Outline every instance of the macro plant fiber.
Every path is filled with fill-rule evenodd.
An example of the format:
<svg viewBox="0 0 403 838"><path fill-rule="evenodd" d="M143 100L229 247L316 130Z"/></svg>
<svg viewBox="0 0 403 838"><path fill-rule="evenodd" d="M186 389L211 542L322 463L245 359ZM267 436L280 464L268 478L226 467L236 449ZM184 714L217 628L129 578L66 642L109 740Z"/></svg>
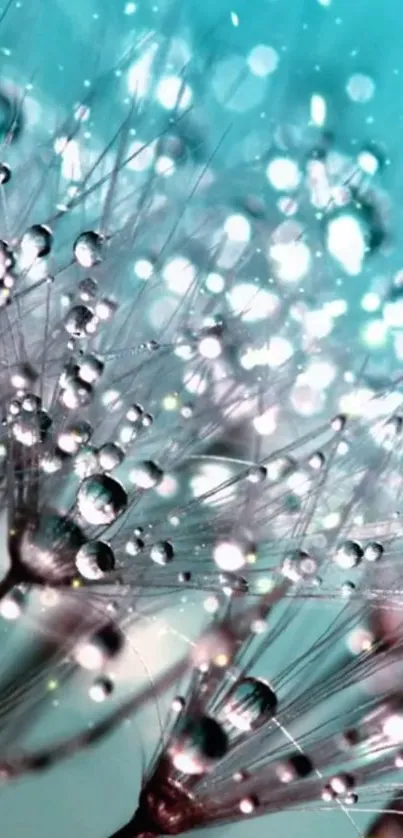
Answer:
<svg viewBox="0 0 403 838"><path fill-rule="evenodd" d="M0 529L3 544L0 563L0 832L6 837L131 838L204 832L259 838L265 829L300 838L324 828L337 837L401 838L403 747L402 512L403 396L402 131L403 17L395 0L205 0L82 0L4 0L0 13Z"/></svg>

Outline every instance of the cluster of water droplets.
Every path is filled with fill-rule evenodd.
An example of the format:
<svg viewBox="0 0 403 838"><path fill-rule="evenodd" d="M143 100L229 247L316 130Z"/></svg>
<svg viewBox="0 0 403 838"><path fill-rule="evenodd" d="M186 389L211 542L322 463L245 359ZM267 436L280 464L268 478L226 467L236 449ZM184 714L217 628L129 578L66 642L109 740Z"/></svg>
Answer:
<svg viewBox="0 0 403 838"><path fill-rule="evenodd" d="M333 808L349 814L349 807L375 805L402 764L403 728L399 562L403 533L400 517L403 402L397 368L401 350L401 273L394 265L383 283L375 283L379 262L389 254L391 206L382 178L393 162L369 139L351 146L338 139L337 124L327 131L327 100L312 88L297 124L267 125L267 148L255 137L243 137L238 160L225 128L218 140L212 127L202 130L196 91L204 68L158 34L151 41L140 38L108 77L108 84L126 84L123 115L100 150L93 139L101 121L105 78L64 117L62 126L34 154L23 146L23 118L13 116L13 98L7 98L11 121L0 167L0 310L1 506L9 561L0 588L0 615L4 625L27 625L38 647L0 680L0 768L4 780L49 767L79 749L94 745L126 718L167 693L170 699L158 752L146 773L131 831L165 834L293 808ZM142 620L153 624L174 601L201 614L202 632L184 623L186 654L153 682L122 698L114 671ZM49 698L65 684L88 696L91 727L36 748L17 749L8 734L33 697L46 714ZM237 58L215 60L213 88L223 113L247 110ZM275 48L260 44L248 54L246 82L258 102L281 59ZM355 74L346 85L351 101L363 104L371 89ZM350 300L349 282L360 288ZM259 150L247 155L246 140ZM233 11L229 25L239 26Z"/></svg>

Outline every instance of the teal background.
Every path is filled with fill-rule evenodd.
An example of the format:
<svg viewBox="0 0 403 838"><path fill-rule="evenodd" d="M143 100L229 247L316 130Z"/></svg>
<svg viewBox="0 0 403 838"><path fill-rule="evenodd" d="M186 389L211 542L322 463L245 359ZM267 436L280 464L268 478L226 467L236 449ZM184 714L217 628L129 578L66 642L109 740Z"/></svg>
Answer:
<svg viewBox="0 0 403 838"><path fill-rule="evenodd" d="M257 106L229 112L217 106L211 89L209 72L204 74L202 87L203 115L209 144L213 147L230 121L232 130L217 158L225 179L225 166L241 159L242 142L252 132L263 147L270 140L261 129L263 112L275 123L291 115L298 124L300 103L312 92L323 92L328 98L332 122L341 143L379 141L393 162L393 171L384 177L393 208L391 230L398 265L402 206L403 167L401 161L403 110L403 8L398 0L333 0L327 8L313 0L184 0L179 4L136 0L137 12L125 16L122 0L23 0L14 4L0 26L0 58L3 78L23 86L32 78L30 117L21 148L34 144L37 132L52 133L60 115L81 99L84 81L111 65L143 30L184 35L194 51L212 71L221 59L235 54L246 56L253 46L263 42L276 48L282 60ZM41 777L23 780L0 791L0 834L6 838L105 838L125 820L134 808L144 754L155 742L159 732L155 705L136 720L130 722L94 751L80 754ZM132 642L118 673L122 694L145 678L143 655L152 674L185 649L188 642L176 634L193 635L199 625L189 601L180 614L179 605L163 617L169 631L160 636L161 621L149 623ZM216 832L253 838L263 833L298 838L307 838L313 833L335 838L353 835L354 829L342 813L299 813L227 827ZM370 104L358 107L349 102L344 92L347 78L354 72L368 73L375 82L376 93ZM74 724L86 721L86 710L78 695L61 699L61 706L48 712L62 712ZM103 103L111 121L119 119L123 106L118 97L109 102L106 92ZM369 816L354 812L353 817L360 830ZM96 127L96 139L100 146L105 139L100 119ZM238 14L239 27L231 25L231 12Z"/></svg>

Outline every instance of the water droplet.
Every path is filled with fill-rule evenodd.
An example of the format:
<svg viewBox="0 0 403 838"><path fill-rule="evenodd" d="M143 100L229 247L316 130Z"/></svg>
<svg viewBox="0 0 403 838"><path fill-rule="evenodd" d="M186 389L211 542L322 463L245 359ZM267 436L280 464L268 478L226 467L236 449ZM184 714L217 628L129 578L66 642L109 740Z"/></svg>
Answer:
<svg viewBox="0 0 403 838"><path fill-rule="evenodd" d="M115 563L115 559L114 554L110 546L106 542L100 541L90 541L81 547L76 556L76 566L78 571L85 579L92 580L102 579L106 574L114 569Z"/></svg>
<svg viewBox="0 0 403 838"><path fill-rule="evenodd" d="M77 494L77 509L84 520L89 524L96 526L105 526L113 523L122 512L126 509L127 503L127 494L122 485L117 481L108 475L104 474L98 474L86 478L81 485Z"/></svg>
<svg viewBox="0 0 403 838"><path fill-rule="evenodd" d="M176 769L186 774L196 775L204 773L214 766L214 762L222 758L226 753L228 746L227 736L218 722L207 716L199 717L183 717L176 730L175 737L168 750L169 755Z"/></svg>
<svg viewBox="0 0 403 838"><path fill-rule="evenodd" d="M0 163L0 185L4 185L10 181L11 177L11 171L10 167L6 164L4 163Z"/></svg>
<svg viewBox="0 0 403 838"><path fill-rule="evenodd" d="M64 326L67 333L73 337L79 339L86 337L89 333L89 327L94 318L94 313L91 308L83 305L77 305L70 310L65 319Z"/></svg>
<svg viewBox="0 0 403 838"><path fill-rule="evenodd" d="M114 688L113 681L109 678L107 676L103 676L96 679L89 689L89 696L95 703L100 703L106 700L112 693Z"/></svg>
<svg viewBox="0 0 403 838"><path fill-rule="evenodd" d="M229 722L238 730L244 732L255 729L264 723L275 714L277 706L277 698L270 686L265 682L255 678L244 678L235 684L229 695L224 707L224 713Z"/></svg>
<svg viewBox="0 0 403 838"><path fill-rule="evenodd" d="M37 580L51 584L63 583L72 579L75 573L75 562L76 556L84 541L84 537L79 527L70 519L51 511L44 511L37 519L28 519L18 531L16 536L10 538L10 552L11 556L15 555L20 565Z"/></svg>
<svg viewBox="0 0 403 838"><path fill-rule="evenodd" d="M173 547L171 543L167 541L161 541L163 542L158 542L153 545L150 551L150 556L153 562L159 565L164 566L171 562L174 557L174 551Z"/></svg>
<svg viewBox="0 0 403 838"><path fill-rule="evenodd" d="M155 488L161 481L163 477L163 472L154 461L142 461L130 471L129 478L132 483L139 489L148 489Z"/></svg>
<svg viewBox="0 0 403 838"><path fill-rule="evenodd" d="M102 249L104 242L104 238L94 231L86 231L79 235L74 245L74 255L77 262L84 268L90 268L100 262L102 257Z"/></svg>

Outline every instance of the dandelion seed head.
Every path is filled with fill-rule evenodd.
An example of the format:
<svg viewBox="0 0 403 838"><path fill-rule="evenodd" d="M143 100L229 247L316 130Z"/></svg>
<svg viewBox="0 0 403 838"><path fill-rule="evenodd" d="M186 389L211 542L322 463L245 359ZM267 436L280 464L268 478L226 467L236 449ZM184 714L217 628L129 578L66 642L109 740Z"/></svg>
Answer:
<svg viewBox="0 0 403 838"><path fill-rule="evenodd" d="M279 4L265 4L262 20L274 46L264 43L241 6L207 28L200 7L197 39L187 11L126 3L108 23L101 64L91 50L80 68L79 88L68 102L70 61L52 68L67 94L47 103L34 75L25 90L4 82L0 88L0 133L4 141L0 169L0 403L0 492L9 565L0 590L5 645L15 627L34 649L0 678L0 704L7 747L0 754L0 773L11 777L52 768L60 759L97 744L125 720L144 745L155 735L154 763L144 766L137 818L166 835L291 808L340 809L378 806L387 773L399 767L400 671L401 438L401 281L394 230L398 228L397 165L377 113L382 73L360 68L361 55L346 55L337 96L327 55L315 64L309 22L289 16L298 43L306 43L307 66L299 68L296 85L283 84L293 62ZM30 718L30 707L43 709L44 746L41 753L14 721ZM78 732L63 740L66 695L79 702ZM323 9L316 12L335 31L349 25ZM102 8L90 18L99 51ZM26 75L19 56L10 45L17 75ZM112 34L115 65L108 70ZM45 76L47 46L39 62Z"/></svg>

